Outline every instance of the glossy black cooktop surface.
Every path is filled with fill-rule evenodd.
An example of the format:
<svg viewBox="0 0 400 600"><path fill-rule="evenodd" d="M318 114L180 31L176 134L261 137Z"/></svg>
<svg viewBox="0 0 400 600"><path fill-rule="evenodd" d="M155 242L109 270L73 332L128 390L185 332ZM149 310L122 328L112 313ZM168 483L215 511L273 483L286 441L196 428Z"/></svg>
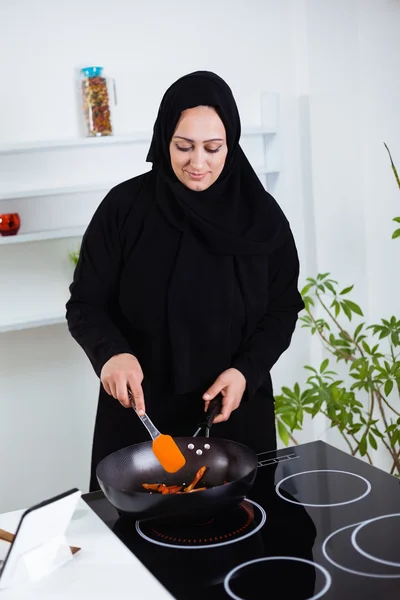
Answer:
<svg viewBox="0 0 400 600"><path fill-rule="evenodd" d="M241 504L211 522L180 526L154 522L138 522L120 517L100 492L83 495L85 501L177 600L220 599L250 600L268 598L283 600L339 599L386 600L400 600L400 480L323 442L319 441L259 455L259 467L255 484L248 498Z"/></svg>

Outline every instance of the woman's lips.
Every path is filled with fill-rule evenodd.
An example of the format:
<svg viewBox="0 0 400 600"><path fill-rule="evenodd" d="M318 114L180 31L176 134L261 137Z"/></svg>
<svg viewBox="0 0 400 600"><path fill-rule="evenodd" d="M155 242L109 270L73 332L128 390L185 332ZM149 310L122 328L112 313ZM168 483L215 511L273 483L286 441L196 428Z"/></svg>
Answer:
<svg viewBox="0 0 400 600"><path fill-rule="evenodd" d="M198 174L196 173L192 173L188 171L187 172L188 174L191 179L195 180L199 180L203 179L206 175L208 173L202 173Z"/></svg>

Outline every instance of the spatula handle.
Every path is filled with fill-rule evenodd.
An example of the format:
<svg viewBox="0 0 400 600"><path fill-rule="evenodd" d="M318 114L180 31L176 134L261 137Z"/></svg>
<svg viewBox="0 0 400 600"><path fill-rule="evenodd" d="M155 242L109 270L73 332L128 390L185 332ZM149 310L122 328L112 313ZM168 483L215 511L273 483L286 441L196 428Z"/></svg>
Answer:
<svg viewBox="0 0 400 600"><path fill-rule="evenodd" d="M150 435L153 440L157 438L161 433L156 427L146 413L143 415L139 415L137 411L133 396L129 388L128 389L128 394L130 401L132 407L141 421L148 431Z"/></svg>

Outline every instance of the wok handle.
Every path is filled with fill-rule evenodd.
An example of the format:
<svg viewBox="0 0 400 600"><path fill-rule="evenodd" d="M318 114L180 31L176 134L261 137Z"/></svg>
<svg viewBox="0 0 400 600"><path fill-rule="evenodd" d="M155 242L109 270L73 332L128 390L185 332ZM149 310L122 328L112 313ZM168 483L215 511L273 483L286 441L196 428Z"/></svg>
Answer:
<svg viewBox="0 0 400 600"><path fill-rule="evenodd" d="M198 424L198 428L193 437L196 437L203 429L206 437L209 437L209 433L213 423L215 417L220 413L222 405L222 395L218 394L213 400L211 400L207 411L205 417L205 419Z"/></svg>

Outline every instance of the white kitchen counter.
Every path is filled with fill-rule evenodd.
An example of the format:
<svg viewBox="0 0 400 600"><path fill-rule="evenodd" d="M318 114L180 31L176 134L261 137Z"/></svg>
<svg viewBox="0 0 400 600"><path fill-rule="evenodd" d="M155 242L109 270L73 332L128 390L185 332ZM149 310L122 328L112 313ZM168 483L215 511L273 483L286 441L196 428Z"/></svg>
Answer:
<svg viewBox="0 0 400 600"><path fill-rule="evenodd" d="M116 600L128 598L132 600L169 600L173 598L169 593L107 527L81 498L67 531L67 540L70 545L82 547L80 551L67 563L39 582L27 583L10 589L0 590L0 600L16 599L21 600L41 599L51 598L55 600L62 599L85 600L90 598ZM0 527L13 533L15 532L23 510L0 514ZM0 560L4 558L9 547L8 543L0 541Z"/></svg>

